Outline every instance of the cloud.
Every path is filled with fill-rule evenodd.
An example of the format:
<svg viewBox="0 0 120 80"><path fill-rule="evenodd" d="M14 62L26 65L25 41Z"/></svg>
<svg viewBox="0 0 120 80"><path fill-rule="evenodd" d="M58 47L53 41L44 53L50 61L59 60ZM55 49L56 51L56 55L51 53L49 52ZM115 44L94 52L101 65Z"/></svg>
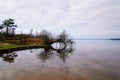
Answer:
<svg viewBox="0 0 120 80"><path fill-rule="evenodd" d="M29 29L34 28L35 30L33 31L39 30L46 29L55 33L58 33L62 31L63 30L65 30L73 36L76 37L97 37L99 38L104 37L102 38L111 37L119 37L120 35L120 14L120 8L119 10L120 4L120 0L102 0L98 1L94 0L0 0L0 21L1 21L8 18L14 18L16 23L19 27L18 26L17 32L20 32L20 30L23 30L23 32L29 32Z"/></svg>

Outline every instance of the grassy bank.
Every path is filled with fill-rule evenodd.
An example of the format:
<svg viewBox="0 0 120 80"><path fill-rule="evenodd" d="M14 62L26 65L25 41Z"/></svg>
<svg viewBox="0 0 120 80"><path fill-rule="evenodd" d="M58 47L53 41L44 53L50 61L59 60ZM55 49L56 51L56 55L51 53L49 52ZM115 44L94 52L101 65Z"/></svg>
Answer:
<svg viewBox="0 0 120 80"><path fill-rule="evenodd" d="M45 45L18 45L7 43L0 43L0 54L3 53L8 53L16 51L29 49L40 48L49 48L51 46Z"/></svg>

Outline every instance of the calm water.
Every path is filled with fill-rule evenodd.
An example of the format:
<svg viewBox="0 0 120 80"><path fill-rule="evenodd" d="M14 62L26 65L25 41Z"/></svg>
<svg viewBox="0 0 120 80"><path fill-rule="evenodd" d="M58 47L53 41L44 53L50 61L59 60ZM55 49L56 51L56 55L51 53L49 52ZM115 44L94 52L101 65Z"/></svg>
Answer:
<svg viewBox="0 0 120 80"><path fill-rule="evenodd" d="M72 49L68 50L58 51L58 52L50 50L36 49L29 50L19 51L13 53L1 55L0 60L0 80L120 80L120 41L102 40L76 40L75 43L73 52Z"/></svg>

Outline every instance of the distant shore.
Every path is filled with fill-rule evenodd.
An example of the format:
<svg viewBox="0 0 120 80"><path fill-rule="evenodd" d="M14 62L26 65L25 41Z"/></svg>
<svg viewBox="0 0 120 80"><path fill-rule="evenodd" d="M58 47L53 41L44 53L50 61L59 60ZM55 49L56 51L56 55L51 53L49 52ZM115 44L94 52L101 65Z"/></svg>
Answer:
<svg viewBox="0 0 120 80"><path fill-rule="evenodd" d="M93 39L95 38L91 39L85 39L87 38L83 39L85 38L82 38L78 39L72 39L75 40L120 40L120 38L113 38L101 39Z"/></svg>
<svg viewBox="0 0 120 80"><path fill-rule="evenodd" d="M120 40L120 38L112 38L109 40Z"/></svg>

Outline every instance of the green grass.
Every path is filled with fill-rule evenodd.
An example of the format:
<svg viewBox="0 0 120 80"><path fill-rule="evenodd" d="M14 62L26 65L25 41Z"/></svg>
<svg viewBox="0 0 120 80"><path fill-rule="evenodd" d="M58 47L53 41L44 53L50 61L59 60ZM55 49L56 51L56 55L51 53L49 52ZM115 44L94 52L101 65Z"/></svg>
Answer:
<svg viewBox="0 0 120 80"><path fill-rule="evenodd" d="M18 45L20 46L16 45L3 45L5 46L0 46L0 50L2 50L14 48L23 47L23 45Z"/></svg>
<svg viewBox="0 0 120 80"><path fill-rule="evenodd" d="M0 43L0 54L3 53L7 53L15 51L24 50L29 49L42 48L49 48L51 46L45 45L18 45L6 43Z"/></svg>

